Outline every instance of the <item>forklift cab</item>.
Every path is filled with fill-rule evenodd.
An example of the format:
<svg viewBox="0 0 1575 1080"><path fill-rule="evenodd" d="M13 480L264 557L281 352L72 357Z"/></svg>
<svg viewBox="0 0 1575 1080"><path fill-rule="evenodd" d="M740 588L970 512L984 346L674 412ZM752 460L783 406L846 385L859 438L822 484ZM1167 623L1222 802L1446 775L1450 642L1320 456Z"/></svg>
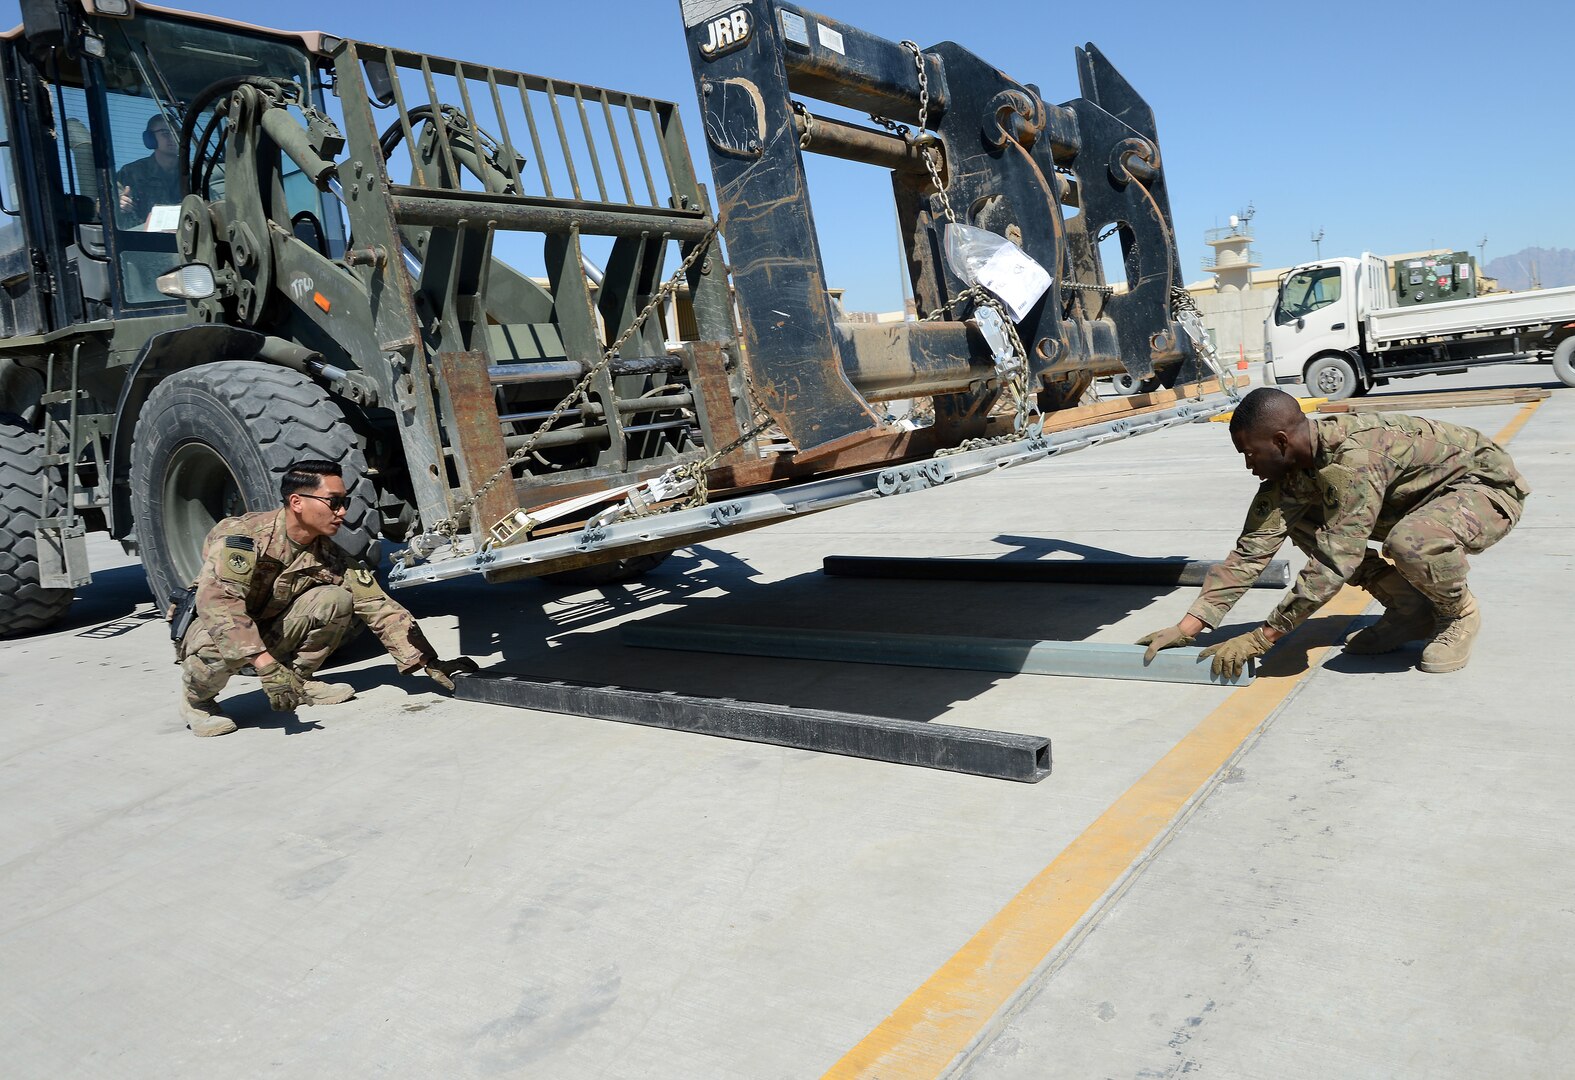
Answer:
<svg viewBox="0 0 1575 1080"><path fill-rule="evenodd" d="M182 125L189 122L191 143L212 162L197 179L206 198L219 199L223 191L223 131L210 129L218 85L251 75L293 79L314 95L311 59L302 42L265 37L238 24L180 19L122 1L123 17L107 16L108 3L62 4L23 2L24 26L0 38L0 64L6 85L0 156L4 218L0 229L0 333L8 337L44 333L83 323L185 312L185 302L159 293L155 281L181 261L176 241L180 202L191 186L189 148L180 145ZM337 207L325 215L324 196L298 171L286 174L281 197L304 218L325 255L343 253L343 226ZM209 99L201 114L188 121L187 105Z"/></svg>

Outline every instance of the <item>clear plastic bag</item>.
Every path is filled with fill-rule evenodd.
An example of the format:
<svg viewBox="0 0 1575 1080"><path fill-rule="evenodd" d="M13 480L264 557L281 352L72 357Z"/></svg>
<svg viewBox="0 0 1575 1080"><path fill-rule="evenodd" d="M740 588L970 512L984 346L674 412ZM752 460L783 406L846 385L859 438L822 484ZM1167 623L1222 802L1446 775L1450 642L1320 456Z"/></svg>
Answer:
<svg viewBox="0 0 1575 1080"><path fill-rule="evenodd" d="M968 225L948 223L943 231L943 247L947 264L955 275L970 284L986 289L1002 302L1016 322L1020 322L1050 287L1052 275L1013 243L1000 235Z"/></svg>

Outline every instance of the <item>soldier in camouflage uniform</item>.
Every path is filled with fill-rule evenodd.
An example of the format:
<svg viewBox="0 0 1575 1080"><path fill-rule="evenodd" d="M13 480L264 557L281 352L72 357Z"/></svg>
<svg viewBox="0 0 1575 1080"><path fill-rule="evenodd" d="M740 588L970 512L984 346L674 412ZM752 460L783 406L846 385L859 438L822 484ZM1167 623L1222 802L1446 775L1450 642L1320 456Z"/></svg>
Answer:
<svg viewBox="0 0 1575 1080"><path fill-rule="evenodd" d="M234 732L236 724L218 708L215 697L234 674L248 665L256 669L274 711L290 711L302 705L332 705L348 700L354 693L352 686L318 681L313 674L346 638L357 618L373 631L405 674L421 670L451 692L455 672L477 670L470 660L440 661L410 612L383 593L372 569L331 542L350 503L338 464L310 459L293 464L281 480L282 508L223 520L208 535L196 584L195 618L178 646L183 675L181 714L198 737Z"/></svg>
<svg viewBox="0 0 1575 1080"><path fill-rule="evenodd" d="M1384 654L1416 639L1430 638L1418 666L1425 672L1450 672L1465 666L1481 621L1476 600L1466 585L1468 558L1502 539L1519 520L1529 487L1504 449L1474 429L1401 414L1357 413L1312 420L1303 415L1295 398L1269 387L1249 393L1231 418L1230 434L1248 469L1262 481L1234 550L1207 575L1199 597L1180 624L1143 637L1148 662L1162 649L1189 644L1204 627L1214 628L1258 577L1287 537L1309 557L1305 569L1262 627L1206 650L1216 675L1234 676L1322 606L1347 582L1363 587L1386 606L1381 620L1347 640L1348 653ZM1382 542L1382 555L1368 549L1369 541Z"/></svg>

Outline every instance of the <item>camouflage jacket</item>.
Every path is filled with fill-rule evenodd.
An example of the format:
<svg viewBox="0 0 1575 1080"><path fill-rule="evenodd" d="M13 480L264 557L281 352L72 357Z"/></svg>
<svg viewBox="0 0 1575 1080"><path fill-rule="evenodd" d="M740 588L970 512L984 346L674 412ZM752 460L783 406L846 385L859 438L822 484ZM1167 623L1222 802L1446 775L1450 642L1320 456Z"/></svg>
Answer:
<svg viewBox="0 0 1575 1080"><path fill-rule="evenodd" d="M1474 429L1402 414L1354 413L1313 420L1315 459L1310 470L1293 470L1278 481L1262 483L1254 498L1241 534L1228 558L1208 572L1198 600L1188 612L1213 628L1258 577L1293 529L1310 537L1309 560L1292 588L1266 621L1274 629L1288 632L1332 598L1362 563L1369 540L1382 541L1401 518L1458 486L1477 485L1515 522L1530 488L1504 449Z"/></svg>
<svg viewBox="0 0 1575 1080"><path fill-rule="evenodd" d="M343 585L351 592L355 615L374 632L404 672L417 670L436 655L411 613L383 592L372 569L324 537L303 548L288 537L283 509L224 519L215 526L204 542L203 564L196 581L196 610L225 659L246 660L267 649L258 625L279 618L300 595L322 585Z"/></svg>
<svg viewBox="0 0 1575 1080"><path fill-rule="evenodd" d="M178 167L167 171L160 167L153 155L127 163L117 174L117 184L129 187L132 206L129 211L117 211L123 227L140 228L154 206L162 205L179 205L182 200ZM117 189L114 205L119 206Z"/></svg>

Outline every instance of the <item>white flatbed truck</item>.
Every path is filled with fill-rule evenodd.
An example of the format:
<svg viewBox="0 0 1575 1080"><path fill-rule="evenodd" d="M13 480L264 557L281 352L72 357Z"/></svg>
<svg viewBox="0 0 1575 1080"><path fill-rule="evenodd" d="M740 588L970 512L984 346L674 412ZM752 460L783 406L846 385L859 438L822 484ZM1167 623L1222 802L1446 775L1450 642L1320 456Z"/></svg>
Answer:
<svg viewBox="0 0 1575 1080"><path fill-rule="evenodd" d="M1552 359L1556 375L1567 385L1575 386L1575 287L1497 294L1411 306L1398 305L1389 282L1387 263L1379 257L1366 252L1359 258L1343 257L1294 266L1282 280L1276 302L1265 324L1264 382L1269 385L1302 383L1318 396L1336 399L1359 395L1394 378L1457 373L1472 367Z"/></svg>

